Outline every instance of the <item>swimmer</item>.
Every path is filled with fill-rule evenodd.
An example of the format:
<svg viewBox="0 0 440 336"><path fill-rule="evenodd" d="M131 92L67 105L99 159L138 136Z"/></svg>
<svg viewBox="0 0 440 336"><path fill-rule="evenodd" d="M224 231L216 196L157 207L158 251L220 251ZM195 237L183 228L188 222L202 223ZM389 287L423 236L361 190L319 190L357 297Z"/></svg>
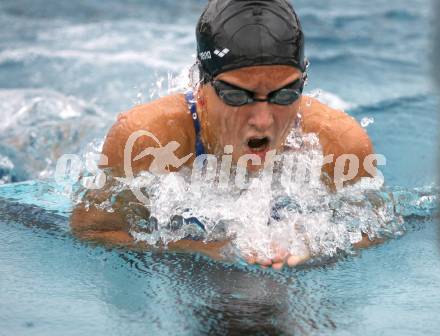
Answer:
<svg viewBox="0 0 440 336"><path fill-rule="evenodd" d="M334 177L336 159L343 154L355 154L361 163L373 150L372 143L364 130L352 117L341 111L333 109L302 93L307 74L307 62L304 56L304 38L298 17L291 5L286 0L211 0L203 12L196 27L197 51L197 60L200 76L200 84L194 93L170 95L140 106L119 115L116 122L108 133L103 148L103 153L109 160L103 168L110 168L115 176L124 176L124 149L130 136L137 131L149 131L156 138L141 136L135 142L132 151L132 169L135 174L149 169L154 158L144 148L158 147L157 141L163 144L177 143L181 146L174 146L173 163L186 161L181 167L192 167L195 157L204 154L223 155L225 146L233 145L232 161L236 164L240 157L247 154L254 154L263 160L260 165L247 165L248 171L256 171L262 168L266 154L273 150L281 152L287 136L294 127L301 127L303 133L317 133L325 157L333 153L335 159L322 167L322 171L330 178ZM79 238L135 248L139 245L130 234L124 215L117 211L111 213L79 204L73 212L71 219L72 230ZM207 242L184 239L168 245L170 250L199 252L214 258L221 258L220 250L227 245L227 241ZM281 252L271 260L250 254L245 259L250 263L281 270L284 265L295 266L309 259L308 255L288 255ZM362 164L351 182L354 183L362 177L371 177ZM366 247L374 243L365 234L356 247ZM99 191L88 192L88 197L100 198ZM176 164L168 166L172 172L180 168ZM330 189L335 187L329 182Z"/></svg>

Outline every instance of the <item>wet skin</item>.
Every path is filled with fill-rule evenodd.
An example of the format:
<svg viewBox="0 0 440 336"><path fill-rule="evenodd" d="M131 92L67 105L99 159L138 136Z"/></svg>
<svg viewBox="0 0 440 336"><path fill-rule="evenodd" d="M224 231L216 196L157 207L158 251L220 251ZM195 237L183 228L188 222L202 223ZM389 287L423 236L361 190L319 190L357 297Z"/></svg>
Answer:
<svg viewBox="0 0 440 336"><path fill-rule="evenodd" d="M233 161L237 162L240 157L246 154L257 154L263 161L267 150L280 150L288 134L295 124L301 102L300 98L292 104L286 106L273 104L268 102L257 102L238 107L229 106L222 101L210 84L201 87L198 93L200 112L202 122L203 138L211 153L221 155L225 145L233 145ZM271 65L245 68L220 74L217 79L255 93L255 97L263 99L267 97L269 93L284 87L298 79L302 78L302 73L295 68L287 66L277 66L275 71ZM249 139L265 137L269 139L267 147L259 151L252 150L248 145ZM258 165L249 165L249 169L254 170L258 169Z"/></svg>
<svg viewBox="0 0 440 336"><path fill-rule="evenodd" d="M239 107L230 106L224 103L216 93L210 83L200 86L197 95L197 108L202 128L202 140L208 153L222 156L225 145L233 145L233 160L234 164L244 154L254 153L264 159L265 153L269 150L281 151L285 140L296 121L299 111L301 115L301 127L304 132L317 134L325 156L331 154L335 155L333 162L323 166L322 170L332 178L334 174L334 163L337 157L343 154L355 154L361 163L366 156L374 152L370 139L362 127L351 117L344 112L332 109L312 98L303 96L292 104L284 106L263 102L257 102ZM141 106L136 106L131 110L121 114L107 135L102 153L108 157L108 164L102 168L110 167L116 176L123 176L124 147L130 134L139 130L146 130L154 134L163 145L176 140L181 146L174 152L179 159L191 153L193 157L185 164L191 167L195 156L195 133L193 123L184 96L180 94L165 97ZM106 213L92 207L88 211L80 204L74 211L71 218L72 231L78 236L83 239L138 248L147 248L135 242L128 232L128 227L123 215L119 213ZM233 85L254 92L255 97L265 99L268 94L293 82L302 76L301 72L292 66L271 66L248 67L222 73L216 78ZM169 245L170 250L185 251L197 251L217 259L221 258L220 249L229 242L205 243L185 240ZM278 255L270 260L261 258L256 254L246 256L247 261L280 270L285 264L294 266L302 263L310 257L290 255L280 250ZM132 152L132 159L146 148L158 146L150 137L141 137L135 142ZM149 169L153 157L149 156L131 163L134 173ZM256 149L249 146L249 140L264 137L268 139L267 146ZM363 168L362 163L353 183L363 176L370 176ZM356 247L366 247L372 243L365 237ZM99 191L89 192L89 198L101 198ZM248 165L248 170L253 171L260 169L257 165ZM329 188L334 188L330 181Z"/></svg>

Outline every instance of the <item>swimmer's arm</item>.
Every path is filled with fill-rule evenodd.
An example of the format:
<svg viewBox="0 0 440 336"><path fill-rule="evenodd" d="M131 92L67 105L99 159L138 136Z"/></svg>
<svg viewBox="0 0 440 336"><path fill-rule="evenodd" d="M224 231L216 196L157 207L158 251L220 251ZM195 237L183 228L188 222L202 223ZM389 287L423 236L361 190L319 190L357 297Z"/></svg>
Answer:
<svg viewBox="0 0 440 336"><path fill-rule="evenodd" d="M178 125L187 123L185 116L192 122L187 113L174 115L171 111L176 109L175 105L179 105L178 97L172 96L165 99L161 99L149 104L138 106L127 112L121 113L107 135L103 147L102 155L105 163L100 165L100 169L105 169L107 176L106 184L101 190L88 190L82 204L77 205L71 216L71 231L79 237L89 238L93 236L97 238L101 237L103 241L127 243L127 237L120 232L128 232L127 223L121 211L122 205L113 205L115 212L107 212L93 204L100 204L111 196L111 185L113 177L126 177L124 154L125 148L130 137L137 131L146 131L153 135L162 144L166 144L171 141L175 140L174 135L180 136L180 143L184 144L175 152L180 157L187 155L188 137L184 132L179 131ZM141 136L136 139L131 150L131 158L134 158L146 148L155 148L159 146L153 138L148 136ZM152 156L147 156L141 159L131 162L132 171L134 176L140 171L149 169L152 160ZM180 108L187 109L184 99ZM174 123L173 119L184 118ZM92 205L86 208L85 202ZM130 198L122 201L131 202ZM171 112L172 116L166 114Z"/></svg>
<svg viewBox="0 0 440 336"><path fill-rule="evenodd" d="M353 244L353 247L356 249L368 248L368 247L380 244L384 242L386 240L383 238L375 238L374 240L370 240L367 234L366 234L362 232L362 239L358 242Z"/></svg>
<svg viewBox="0 0 440 336"><path fill-rule="evenodd" d="M71 219L71 223L72 233L78 238L85 241L109 247L122 247L137 251L143 251L160 250L156 247L150 246L144 242L137 242L130 234L121 216L115 213L104 213L100 211L89 209L84 216L86 210L82 208L76 208L73 213ZM222 253L222 249L230 242L226 241L209 242L186 240L182 240L168 244L167 250L174 252L193 252L200 253L216 260L225 259Z"/></svg>
<svg viewBox="0 0 440 336"><path fill-rule="evenodd" d="M130 193L126 194L122 197L117 197L113 207L113 211L110 212L95 206L109 197L107 191L89 191L84 197L84 202L76 206L72 213L70 222L72 235L80 239L92 243L110 247L121 247L139 251L156 250L159 248L150 246L144 242L137 241L130 235L128 222L125 217L124 205L130 204L130 210L136 209L137 214L145 218L149 216L148 212L145 207L139 205L136 201L135 197ZM203 241L181 240L167 245L167 250L175 252L195 252L200 253L215 259L225 259L220 251L230 242L226 241L212 242L204 243ZM86 201L90 206L85 206Z"/></svg>
<svg viewBox="0 0 440 336"><path fill-rule="evenodd" d="M70 222L72 234L76 237L87 242L113 248L126 248L137 251L142 251L161 250L156 247L150 246L144 242L136 241L129 232L129 226L125 214L124 207L126 210L128 204L131 211L135 210L137 215L146 218L149 216L147 209L139 204L134 196L129 192L117 197L112 207L113 211L109 212L104 209L100 208L100 204L109 198L109 191L101 190L88 191L84 196L83 202L77 205L74 209L72 213ZM222 250L229 242L227 241L211 242L205 243L203 241L181 240L167 245L167 250L175 252L193 252L202 254L217 260L223 259Z"/></svg>
<svg viewBox="0 0 440 336"><path fill-rule="evenodd" d="M124 220L122 215L118 212L107 212L101 209L98 209L93 206L86 208L84 204L79 204L73 211L70 220L71 231L73 235L82 240L100 243L107 243L111 245L117 245L126 246L130 244L131 240L128 236L128 227Z"/></svg>
<svg viewBox="0 0 440 336"><path fill-rule="evenodd" d="M371 167L368 171L364 166L364 162L367 156L374 153L374 149L371 140L363 127L352 117L342 111L333 109L310 97L305 97L302 106L303 111L302 126L305 133L315 133L318 135L323 151L324 156L333 155L333 161L323 166L323 172L329 179L324 180L328 183L330 190L336 190L335 181L335 169L336 161L341 155L348 154L353 154L359 159L359 168L355 176L343 183L346 185L357 183L363 177L373 177L375 174L375 167ZM362 232L362 240L352 245L356 248L364 248L384 242L384 239L378 239L370 240L366 234Z"/></svg>
<svg viewBox="0 0 440 336"><path fill-rule="evenodd" d="M181 158L191 153L195 145L191 116L186 112L187 108L184 97L177 95L163 98L149 104L138 106L127 112L120 114L116 122L107 134L102 153L107 160L106 164L99 167L103 169L112 169L112 176L125 176L124 163L124 150L130 136L139 130L147 131L152 134L164 145L172 141L176 141L181 145L175 152L176 156ZM76 206L71 216L71 225L72 233L80 239L105 244L135 248L150 248L134 241L133 237L129 234L128 224L124 217L121 206L114 205L115 212L107 212L93 206L86 208L83 203ZM199 252L214 258L220 258L220 250L227 242L205 243L196 241L183 240L169 245L170 249L177 251L192 251ZM131 152L131 158L135 157L145 149L151 147L157 148L158 144L151 137L141 136L135 142ZM152 160L150 155L131 163L134 176L140 171L149 169ZM108 198L108 191L97 191L88 193L88 201L92 203L98 202L102 199Z"/></svg>

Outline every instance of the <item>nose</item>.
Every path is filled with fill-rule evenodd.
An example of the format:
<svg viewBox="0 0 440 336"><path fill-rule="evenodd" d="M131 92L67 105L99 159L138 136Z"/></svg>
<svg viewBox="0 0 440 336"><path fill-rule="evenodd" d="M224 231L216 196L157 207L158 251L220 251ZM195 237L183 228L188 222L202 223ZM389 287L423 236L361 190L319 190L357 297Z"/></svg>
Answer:
<svg viewBox="0 0 440 336"><path fill-rule="evenodd" d="M259 132L264 132L272 127L274 121L273 117L273 113L268 103L269 102L255 102L250 106L251 110L251 115L248 121L249 125Z"/></svg>

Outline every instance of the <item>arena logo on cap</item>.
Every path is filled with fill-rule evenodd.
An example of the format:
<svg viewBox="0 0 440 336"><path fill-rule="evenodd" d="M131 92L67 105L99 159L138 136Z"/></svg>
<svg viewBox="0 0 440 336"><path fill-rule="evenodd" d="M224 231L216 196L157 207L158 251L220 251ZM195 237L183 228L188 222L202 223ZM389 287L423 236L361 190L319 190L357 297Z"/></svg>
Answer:
<svg viewBox="0 0 440 336"><path fill-rule="evenodd" d="M217 48L214 52L214 54L221 58L225 56L228 52L229 53L230 50L226 48L225 48L221 51L220 52Z"/></svg>

